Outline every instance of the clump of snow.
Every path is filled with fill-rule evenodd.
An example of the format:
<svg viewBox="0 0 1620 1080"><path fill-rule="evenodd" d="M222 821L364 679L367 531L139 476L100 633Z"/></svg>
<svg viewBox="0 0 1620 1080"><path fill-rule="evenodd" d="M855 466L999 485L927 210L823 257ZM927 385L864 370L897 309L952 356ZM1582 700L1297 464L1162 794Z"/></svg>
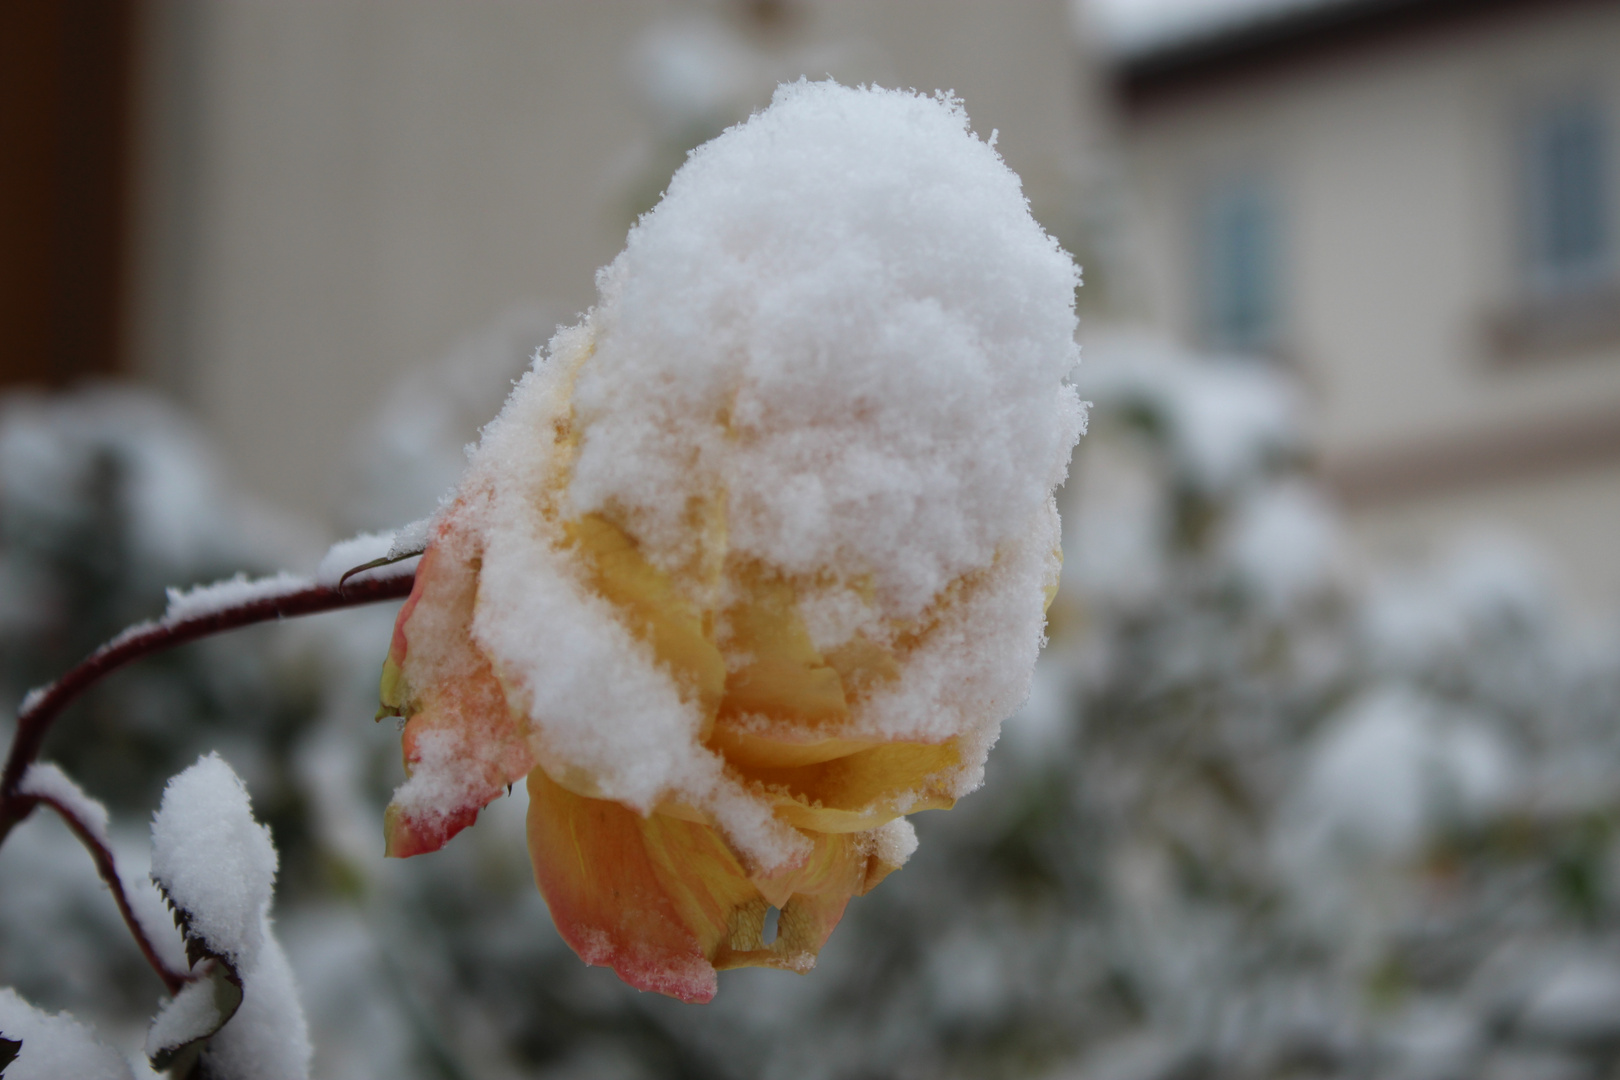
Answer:
<svg viewBox="0 0 1620 1080"><path fill-rule="evenodd" d="M130 1069L116 1052L98 1041L89 1028L65 1013L51 1014L35 1008L9 988L0 986L0 1038L22 1044L15 1059L1 1069L8 1080L130 1080Z"/></svg>
<svg viewBox="0 0 1620 1080"><path fill-rule="evenodd" d="M1415 905L1413 885L1405 870L1434 838L1454 829L1475 827L1506 808L1520 782L1512 745L1482 717L1447 705L1403 685L1388 685L1369 690L1334 714L1305 758L1303 773L1282 808L1273 838L1274 857L1300 903L1300 912L1345 936L1346 955L1370 962L1382 921Z"/></svg>
<svg viewBox="0 0 1620 1080"><path fill-rule="evenodd" d="M229 958L241 969L250 966L263 942L261 920L271 903L278 858L268 830L253 819L245 786L218 754L209 754L169 781L152 826L152 873L176 908L188 914L187 933L200 939L211 954Z"/></svg>
<svg viewBox="0 0 1620 1080"><path fill-rule="evenodd" d="M895 867L904 865L915 852L919 843L915 828L907 818L901 817L893 820L873 831L874 854L882 862Z"/></svg>
<svg viewBox="0 0 1620 1080"><path fill-rule="evenodd" d="M349 572L367 564L384 560L394 561L351 575L347 581L379 580L413 574L416 564L408 556L419 553L426 538L426 523L425 519L393 532L362 533L332 545L318 566L315 576L316 584L331 587L338 586Z"/></svg>
<svg viewBox="0 0 1620 1080"><path fill-rule="evenodd" d="M396 559L423 551L427 544L433 518L429 516L415 520L395 531L388 549L384 554L387 558Z"/></svg>
<svg viewBox="0 0 1620 1080"><path fill-rule="evenodd" d="M1088 344L1089 361L1077 383L1081 392L1104 407L1121 412L1140 412L1163 428L1179 479L1206 494L1223 494L1271 466L1297 457L1302 449L1301 403L1294 387L1249 359L1195 356L1146 332L1119 331Z"/></svg>
<svg viewBox="0 0 1620 1080"><path fill-rule="evenodd" d="M394 534L387 532L364 532L332 545L317 567L315 578L317 584L331 586L337 585L344 574L364 564L388 557L393 545Z"/></svg>
<svg viewBox="0 0 1620 1080"><path fill-rule="evenodd" d="M22 715L32 711L43 701L49 690L48 686L32 687L25 693L18 707L18 715Z"/></svg>
<svg viewBox="0 0 1620 1080"><path fill-rule="evenodd" d="M19 794L52 801L72 816L89 831L94 839L110 850L111 844L108 833L109 816L105 807L98 801L87 795L82 788L55 764L37 762L29 766L17 788Z"/></svg>
<svg viewBox="0 0 1620 1080"><path fill-rule="evenodd" d="M1543 563L1508 535L1474 532L1458 535L1439 553L1437 570L1424 574L1407 567L1387 573L1373 583L1362 610L1362 627L1372 659L1390 671L1411 670L1426 664L1464 659L1471 646L1471 639L1487 629L1513 629L1544 633L1552 620L1553 592Z"/></svg>
<svg viewBox="0 0 1620 1080"><path fill-rule="evenodd" d="M185 588L168 586L166 611L157 625L169 625L214 615L250 603L287 597L319 585L336 586L345 573L363 564L385 558L400 560L354 576L351 580L377 579L412 574L416 564L404 557L420 549L409 547L425 529L425 522L417 522L397 532L360 534L332 545L321 560L313 578L284 571L254 579L242 572L224 580ZM152 622L129 627L115 642L151 628Z"/></svg>
<svg viewBox="0 0 1620 1080"><path fill-rule="evenodd" d="M1504 802L1513 784L1512 752L1502 738L1476 717L1456 714L1406 687L1392 686L1372 691L1332 717L1307 767L1293 813L1293 826L1311 831L1319 843L1395 858L1406 855L1437 826L1475 821Z"/></svg>
<svg viewBox="0 0 1620 1080"><path fill-rule="evenodd" d="M1298 480L1269 485L1251 494L1238 505L1226 538L1230 559L1245 582L1272 610L1280 610L1298 601L1321 594L1334 581L1334 572L1341 561L1340 528L1328 503L1314 487Z"/></svg>
<svg viewBox="0 0 1620 1080"><path fill-rule="evenodd" d="M159 1067L165 1067L189 1045L206 1038L219 1030L241 1005L240 988L229 982L222 970L188 983L171 999L163 1004L149 1027L145 1048L149 1059Z"/></svg>
<svg viewBox="0 0 1620 1080"><path fill-rule="evenodd" d="M1533 1036L1552 1041L1600 1044L1611 1044L1620 1034L1620 965L1611 957L1591 955L1570 958L1552 971L1526 1004L1518 1022L1520 1028Z"/></svg>
<svg viewBox="0 0 1620 1080"><path fill-rule="evenodd" d="M1017 177L970 128L961 104L950 97L802 82L778 88L771 107L692 153L660 204L632 229L624 252L598 275L600 301L581 325L561 332L488 429L446 521L477 536L480 581L473 636L497 669L511 701L535 721L541 758L591 777L600 794L646 811L672 795L711 811L737 846L768 867L800 855L804 844L700 742L705 719L652 652L584 582L557 524L595 513L612 522L703 611L724 609L732 583L702 568L753 564L794 583L798 592L859 593L865 607L852 618L823 603L813 620L822 639L889 641L895 626L927 616L930 628L895 682L856 707L850 734L874 739L962 740L961 792L973 786L1000 721L1022 702L1042 636L1045 589L1056 578L1059 537L1053 495L1084 422L1083 406L1066 379L1076 362L1075 265L1031 217ZM422 780L419 764L411 781L424 793L458 789L456 777ZM555 501L557 515L536 512L539 497Z"/></svg>
<svg viewBox="0 0 1620 1080"><path fill-rule="evenodd" d="M291 968L279 942L269 935L254 969L245 976L242 1004L230 1019L209 1041L204 1057L210 1075L242 1080L308 1080L312 1051L307 1025Z"/></svg>
<svg viewBox="0 0 1620 1080"><path fill-rule="evenodd" d="M209 968L161 1011L148 1032L148 1054L160 1065L189 1043L209 1039L203 1055L210 1074L240 1080L300 1080L308 1076L311 1051L307 1028L286 958L273 933L269 917L278 859L268 829L254 820L246 790L240 779L217 754L209 754L169 781L153 825L152 874L183 919L187 937L229 969Z"/></svg>

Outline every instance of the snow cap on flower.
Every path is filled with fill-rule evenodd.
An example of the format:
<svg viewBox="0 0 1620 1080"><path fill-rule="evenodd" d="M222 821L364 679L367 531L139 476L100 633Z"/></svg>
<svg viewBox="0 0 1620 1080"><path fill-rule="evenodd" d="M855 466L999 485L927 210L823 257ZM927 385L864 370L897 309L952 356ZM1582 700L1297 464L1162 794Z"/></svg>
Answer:
<svg viewBox="0 0 1620 1080"><path fill-rule="evenodd" d="M701 1001L713 993L715 967L757 963L805 969L848 901L904 859L914 841L903 814L947 805L977 784L1000 722L1025 696L1057 570L1058 526L1052 496L1084 419L1066 376L1076 362L1073 261L1031 219L1017 179L949 98L803 82L779 88L771 107L695 151L598 281L601 300L579 325L560 331L487 430L453 502L439 517L384 671L384 706L404 716L408 778L390 807L389 849L400 856L437 848L516 778L530 776L530 840L538 879L564 935L587 960L611 964L633 984ZM778 942L765 946L758 933L768 905L783 909Z"/></svg>

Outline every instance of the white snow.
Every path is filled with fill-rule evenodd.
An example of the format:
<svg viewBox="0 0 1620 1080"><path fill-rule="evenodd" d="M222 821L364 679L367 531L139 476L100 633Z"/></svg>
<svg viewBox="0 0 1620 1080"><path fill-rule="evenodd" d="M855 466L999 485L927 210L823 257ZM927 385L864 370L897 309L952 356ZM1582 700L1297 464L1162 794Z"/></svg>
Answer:
<svg viewBox="0 0 1620 1080"><path fill-rule="evenodd" d="M1411 670L1427 663L1464 659L1469 648L1469 635L1487 626L1515 625L1527 629L1545 629L1551 622L1555 594L1545 566L1517 540L1500 532L1468 530L1451 537L1438 553L1432 573L1405 567L1384 574L1373 582L1362 609L1363 631L1374 660L1391 671Z"/></svg>
<svg viewBox="0 0 1620 1080"><path fill-rule="evenodd" d="M209 1041L203 1055L214 1074L239 1080L303 1080L308 1074L311 1052L308 1033L286 957L275 938L269 916L278 859L268 829L254 820L249 799L241 780L217 754L209 754L169 781L153 825L153 874L177 909L185 913L187 933L232 965L242 983L241 1007ZM218 1006L212 989L205 993L194 984L161 1011L149 1031L148 1048L173 1045L188 1033L207 1033Z"/></svg>
<svg viewBox="0 0 1620 1080"><path fill-rule="evenodd" d="M335 586L346 572L366 563L387 557L393 545L393 534L386 532L364 532L333 544L316 568L315 580L318 585Z"/></svg>
<svg viewBox="0 0 1620 1080"><path fill-rule="evenodd" d="M155 622L148 621L128 627L109 643L109 648L158 626L169 626L217 614L249 603L291 596L319 585L335 586L346 571L379 558L399 556L413 550L401 544L413 544L418 534L425 530L425 522L417 522L396 533L363 533L332 545L320 561L314 578L285 571L252 579L242 572L221 581L187 587L170 586L166 589L167 603L164 615ZM414 574L416 561L405 559L355 575L351 580L376 580Z"/></svg>
<svg viewBox="0 0 1620 1080"><path fill-rule="evenodd" d="M38 707L45 697L49 690L49 686L41 686L29 689L24 695L18 707L18 715L23 715Z"/></svg>
<svg viewBox="0 0 1620 1080"><path fill-rule="evenodd" d="M131 1080L129 1068L116 1052L98 1041L90 1029L66 1013L51 1014L35 1008L10 988L0 987L0 1037L23 1043L17 1057L4 1070L5 1080Z"/></svg>
<svg viewBox="0 0 1620 1080"><path fill-rule="evenodd" d="M212 954L229 958L240 971L249 970L263 942L263 916L270 906L278 859L268 830L254 820L245 786L218 754L209 754L169 781L152 826L152 873L176 908L188 914L188 932L201 940Z"/></svg>
<svg viewBox="0 0 1620 1080"><path fill-rule="evenodd" d="M1592 955L1572 957L1552 971L1526 1004L1518 1024L1533 1036L1554 1041L1608 1043L1620 1036L1620 966L1610 957Z"/></svg>
<svg viewBox="0 0 1620 1080"><path fill-rule="evenodd" d="M162 622L168 625L212 615L249 603L292 595L312 587L315 583L312 579L283 571L274 575L252 579L240 573L229 579L185 589L171 587L167 589L168 602Z"/></svg>
<svg viewBox="0 0 1620 1080"><path fill-rule="evenodd" d="M880 861L895 867L903 866L915 852L919 843L915 828L908 818L901 817L893 820L873 831L874 853Z"/></svg>
<svg viewBox="0 0 1620 1080"><path fill-rule="evenodd" d="M1321 855L1343 853L1355 858L1400 859L1413 853L1421 840L1442 826L1475 822L1505 802L1515 782L1512 751L1502 738L1478 718L1450 710L1409 688L1395 685L1373 689L1331 718L1308 763L1288 819L1292 843Z"/></svg>
<svg viewBox="0 0 1620 1080"><path fill-rule="evenodd" d="M1247 585L1273 610L1280 610L1296 602L1320 595L1334 581L1334 572L1344 559L1340 547L1341 530L1331 507L1316 488L1302 481L1295 480L1266 486L1249 494L1238 506L1225 540L1230 558Z"/></svg>
<svg viewBox="0 0 1620 1080"><path fill-rule="evenodd" d="M286 955L266 922L263 931L266 942L254 968L245 975L245 993L240 1007L227 1024L210 1039L203 1056L210 1075L241 1080L308 1080L312 1051L307 1024Z"/></svg>
<svg viewBox="0 0 1620 1080"><path fill-rule="evenodd" d="M660 205L631 232L625 252L598 276L602 300L593 313L594 356L579 369L573 400L583 437L568 494L578 514L621 507L660 562L674 563L695 541L685 515L689 501L723 485L729 493L729 545L787 571L814 573L831 566L869 571L898 614L914 614L957 574L988 563L998 544L1039 510L1062 473L1081 422L1078 402L1063 380L1075 363L1072 260L1031 220L1016 178L988 145L971 136L960 105L906 93L800 83L780 88L771 108L695 151Z"/></svg>
<svg viewBox="0 0 1620 1080"><path fill-rule="evenodd" d="M348 571L379 559L394 558L398 561L353 575L348 581L381 580L414 574L416 562L400 557L420 547L411 546L419 533L425 540L426 522L417 522L396 532L362 533L334 544L319 563L314 581L321 586L336 587ZM402 542L401 537L411 532Z"/></svg>
<svg viewBox="0 0 1620 1080"><path fill-rule="evenodd" d="M395 531L385 557L396 558L422 551L427 544L433 519L429 516L415 520Z"/></svg>
<svg viewBox="0 0 1620 1080"><path fill-rule="evenodd" d="M105 807L98 801L87 795L82 788L55 764L37 762L29 766L18 786L18 792L24 795L50 799L60 805L89 830L95 839L110 850L111 844L108 833L109 816Z"/></svg>
<svg viewBox="0 0 1620 1080"><path fill-rule="evenodd" d="M1114 409L1133 406L1152 414L1165 429L1177 472L1206 493L1223 493L1265 469L1268 462L1298 453L1302 447L1301 403L1296 389L1273 371L1243 358L1196 356L1146 331L1118 330L1087 342L1088 363L1076 381L1082 394Z"/></svg>
<svg viewBox="0 0 1620 1080"><path fill-rule="evenodd" d="M205 977L187 984L172 998L162 1004L147 1033L145 1051L149 1059L159 1060L158 1055L175 1051L186 1044L208 1036L220 1028L222 1010L230 1008L219 1001L218 977ZM230 987L225 992L234 997Z"/></svg>
<svg viewBox="0 0 1620 1080"><path fill-rule="evenodd" d="M1085 419L1067 376L1076 363L1073 261L1031 218L1017 177L971 129L960 102L915 93L801 82L779 88L770 108L695 151L598 281L601 299L580 326L561 331L488 428L445 524L476 536L481 569L473 634L517 704L537 725L536 744L548 760L590 775L602 794L645 810L672 793L712 811L739 847L769 866L798 854L796 838L773 820L765 803L725 777L719 759L698 741L703 718L651 652L582 581L551 515L536 513L537 497L557 499L561 521L596 513L613 522L702 609L723 609L728 584L693 568L752 562L795 582L800 591L859 592L865 610L816 620L818 634L863 632L876 641L929 610L953 584L959 591L893 688L856 711L854 729L884 738L964 738L967 758L958 786L971 787L999 722L1023 700L1042 635L1044 588L1056 575L1059 534L1051 499ZM405 795L457 789L456 777L423 777L419 766ZM577 452L557 450L556 431L566 421L578 435Z"/></svg>

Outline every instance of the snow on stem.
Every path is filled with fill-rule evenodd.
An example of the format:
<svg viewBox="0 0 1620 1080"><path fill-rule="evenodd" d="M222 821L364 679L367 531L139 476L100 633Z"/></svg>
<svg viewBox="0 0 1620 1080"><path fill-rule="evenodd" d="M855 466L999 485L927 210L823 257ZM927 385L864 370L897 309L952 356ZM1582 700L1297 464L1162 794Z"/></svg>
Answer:
<svg viewBox="0 0 1620 1080"><path fill-rule="evenodd" d="M129 627L50 685L29 692L19 710L11 746L0 780L0 841L45 798L24 789L23 778L37 758L50 727L64 709L103 677L131 662L187 642L257 623L406 598L414 585L414 567L383 568L337 585L284 575L258 582L232 581L172 597L169 610L162 619Z"/></svg>
<svg viewBox="0 0 1620 1080"><path fill-rule="evenodd" d="M49 807L56 812L89 852L98 874L109 889L124 921L144 957L162 981L170 994L176 994L188 980L188 975L173 969L162 959L129 902L107 834L107 812L101 804L90 798L64 773L55 765L35 763L29 766L18 786L18 795Z"/></svg>

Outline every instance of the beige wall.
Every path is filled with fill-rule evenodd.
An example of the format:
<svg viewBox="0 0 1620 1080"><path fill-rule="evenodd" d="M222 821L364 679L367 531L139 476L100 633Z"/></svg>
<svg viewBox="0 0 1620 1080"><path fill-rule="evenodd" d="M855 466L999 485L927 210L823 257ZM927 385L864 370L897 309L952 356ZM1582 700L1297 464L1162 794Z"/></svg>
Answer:
<svg viewBox="0 0 1620 1080"><path fill-rule="evenodd" d="M627 170L656 134L653 111L638 95L631 55L654 21L703 17L706 6L663 0L462 0L153 0L147 44L147 104L135 350L141 370L184 397L214 430L251 487L315 515L327 511L357 426L396 372L429 361L516 303L551 303L564 317L593 301L593 272L617 253L629 220ZM1064 0L826 0L804 4L794 30L759 45L787 76L796 57L851 78L959 92L981 134L998 127L1004 157L1026 176L1033 202L1055 217L1064 212L1080 138L1077 63Z"/></svg>
<svg viewBox="0 0 1620 1080"><path fill-rule="evenodd" d="M1410 550L1449 526L1507 526L1547 548L1588 595L1594 588L1608 604L1620 598L1620 462L1620 343L1611 338L1570 352L1502 364L1488 342L1487 320L1524 296L1516 246L1515 126L1526 102L1548 89L1580 81L1597 86L1620 118L1620 6L1592 4L1551 6L1511 21L1484 22L1450 35L1428 34L1380 49L1342 53L1278 76L1228 83L1123 119L1138 258L1133 279L1140 311L1186 338L1196 337L1191 213L1201 183L1225 169L1256 162L1274 178L1282 209L1283 354L1300 369L1319 408L1317 443L1330 476L1354 478L1443 452L1466 461L1470 445L1492 451L1546 439L1561 428L1615 426L1609 458L1584 460L1493 478L1484 452L1474 476L1444 485L1385 499L1362 482L1354 520L1376 548Z"/></svg>

